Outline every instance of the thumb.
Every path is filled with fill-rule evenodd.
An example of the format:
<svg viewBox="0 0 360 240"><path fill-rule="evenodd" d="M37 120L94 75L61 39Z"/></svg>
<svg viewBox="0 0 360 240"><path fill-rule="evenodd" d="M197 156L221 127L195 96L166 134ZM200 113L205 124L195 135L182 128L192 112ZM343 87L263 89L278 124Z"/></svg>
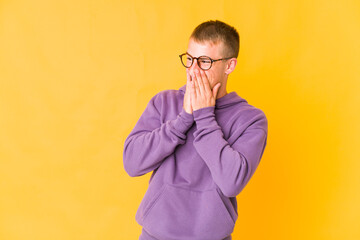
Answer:
<svg viewBox="0 0 360 240"><path fill-rule="evenodd" d="M216 99L216 97L218 93L218 91L221 85L221 83L217 83L212 90L214 98Z"/></svg>

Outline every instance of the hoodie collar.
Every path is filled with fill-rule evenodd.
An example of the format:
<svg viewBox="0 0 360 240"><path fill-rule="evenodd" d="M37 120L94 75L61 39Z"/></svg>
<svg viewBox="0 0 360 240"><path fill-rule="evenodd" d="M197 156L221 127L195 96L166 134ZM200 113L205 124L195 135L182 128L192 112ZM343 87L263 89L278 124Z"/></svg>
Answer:
<svg viewBox="0 0 360 240"><path fill-rule="evenodd" d="M238 104L242 102L247 103L247 101L243 98L238 95L235 91L233 91L229 93L220 98L216 99L215 108L217 109L229 107L233 105ZM186 85L186 84L179 88L180 93L181 91L183 95L184 93L185 95Z"/></svg>

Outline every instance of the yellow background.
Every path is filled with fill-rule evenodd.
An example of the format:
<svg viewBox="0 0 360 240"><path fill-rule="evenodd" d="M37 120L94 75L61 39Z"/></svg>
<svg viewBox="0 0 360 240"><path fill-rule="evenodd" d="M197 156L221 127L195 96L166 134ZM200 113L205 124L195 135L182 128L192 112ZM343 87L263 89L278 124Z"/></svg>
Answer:
<svg viewBox="0 0 360 240"><path fill-rule="evenodd" d="M239 215L233 235L233 239L342 239L360 239L360 140L360 66L360 2L327 0L219 1L206 0L192 1L39 1L1 0L0 5L0 240L75 239L138 239L141 229L135 220L135 213L147 188L150 173L138 178L130 178L124 170L122 159L124 141L153 95L162 90L179 88L186 83L185 71L177 55L186 51L189 34L198 24L209 19L223 20L237 28L241 39L238 66L228 81L228 91L235 91L253 105L263 110L268 117L269 131L267 146L257 172L238 197Z"/></svg>

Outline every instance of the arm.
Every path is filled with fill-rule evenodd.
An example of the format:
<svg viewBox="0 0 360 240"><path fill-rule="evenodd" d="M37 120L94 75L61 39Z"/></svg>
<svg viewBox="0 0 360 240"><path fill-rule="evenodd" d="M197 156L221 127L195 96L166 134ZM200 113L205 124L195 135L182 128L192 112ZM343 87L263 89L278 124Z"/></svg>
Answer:
<svg viewBox="0 0 360 240"><path fill-rule="evenodd" d="M183 108L176 119L171 120L161 123L161 113L158 111L159 101L161 101L161 95L156 94L149 102L145 110L136 124L134 128L126 139L124 145L123 160L124 168L129 175L133 177L143 175L159 167L164 159L168 156L173 153L177 145L185 143L186 137L185 133L192 125L194 121L193 115L186 112Z"/></svg>
<svg viewBox="0 0 360 240"><path fill-rule="evenodd" d="M197 127L197 129L194 133L194 146L209 168L211 172L214 181L225 195L229 197L234 197L238 195L246 185L255 171L260 161L266 145L267 135L267 120L264 114L260 113L253 122L242 134L236 131L233 133L239 135L231 146L224 138L224 135L215 118L214 107L206 107L193 112Z"/></svg>

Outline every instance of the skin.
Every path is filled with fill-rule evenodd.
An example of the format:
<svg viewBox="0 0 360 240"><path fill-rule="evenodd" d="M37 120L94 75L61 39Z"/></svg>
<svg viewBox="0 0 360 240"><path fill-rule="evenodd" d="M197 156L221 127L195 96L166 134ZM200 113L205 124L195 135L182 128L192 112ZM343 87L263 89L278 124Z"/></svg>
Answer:
<svg viewBox="0 0 360 240"><path fill-rule="evenodd" d="M196 110L206 107L215 106L216 99L223 97L227 94L226 86L228 77L229 74L234 71L237 61L236 57L228 60L218 61L213 63L211 68L205 71L200 68L195 60L190 68L186 68L187 78L186 89L184 97L183 108L187 113L191 114ZM190 38L187 51L192 57L207 56L213 59L218 59L228 57L224 55L224 47L222 42L214 44L210 42L198 42L195 40Z"/></svg>

